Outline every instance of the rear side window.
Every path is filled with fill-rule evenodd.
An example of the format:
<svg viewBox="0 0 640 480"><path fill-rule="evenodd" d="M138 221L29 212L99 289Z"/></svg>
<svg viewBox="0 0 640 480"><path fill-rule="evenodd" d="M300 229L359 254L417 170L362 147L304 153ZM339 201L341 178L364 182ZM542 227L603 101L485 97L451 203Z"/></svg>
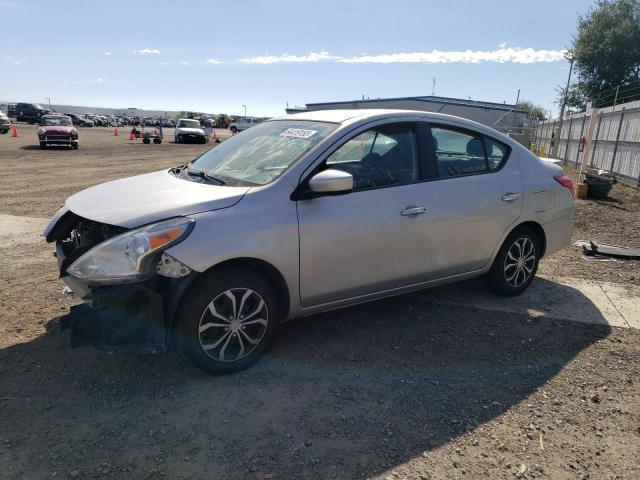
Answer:
<svg viewBox="0 0 640 480"><path fill-rule="evenodd" d="M489 171L485 155L485 146L482 136L466 132L440 127L432 127L431 131L432 133L439 178L475 174Z"/></svg>
<svg viewBox="0 0 640 480"><path fill-rule="evenodd" d="M507 145L483 135L479 133L440 126L433 126L431 131L435 153L435 160L438 174L438 178L454 177L491 172L500 169L507 157L510 149Z"/></svg>
<svg viewBox="0 0 640 480"><path fill-rule="evenodd" d="M485 146L487 154L487 160L489 171L494 171L499 169L502 165L507 156L509 151L509 147L502 143L492 139L485 137Z"/></svg>

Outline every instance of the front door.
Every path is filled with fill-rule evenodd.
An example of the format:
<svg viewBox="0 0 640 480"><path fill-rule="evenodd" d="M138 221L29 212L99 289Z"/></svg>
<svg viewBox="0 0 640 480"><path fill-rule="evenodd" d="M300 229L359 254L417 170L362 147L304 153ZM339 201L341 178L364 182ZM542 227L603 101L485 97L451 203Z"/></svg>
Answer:
<svg viewBox="0 0 640 480"><path fill-rule="evenodd" d="M346 171L354 176L354 191L343 195L327 196L298 201L300 247L300 284L302 305L307 307L398 287L424 273L425 265L420 261L425 245L420 235L416 235L416 225L423 222L425 216L421 210L421 194L419 150L415 125L410 123L388 125L369 130L347 141L327 158L323 167Z"/></svg>

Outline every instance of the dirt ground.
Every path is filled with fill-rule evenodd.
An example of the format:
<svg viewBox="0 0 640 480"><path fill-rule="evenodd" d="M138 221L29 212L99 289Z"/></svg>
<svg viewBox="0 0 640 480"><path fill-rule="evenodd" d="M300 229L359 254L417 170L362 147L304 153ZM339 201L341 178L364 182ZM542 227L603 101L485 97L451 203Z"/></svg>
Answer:
<svg viewBox="0 0 640 480"><path fill-rule="evenodd" d="M113 137L109 128L82 129L80 150L38 149L34 127L20 126L20 138L0 137L0 361L0 479L85 478L188 479L365 479L515 478L640 479L640 331L435 304L425 291L290 322L262 361L240 374L212 378L194 369L178 355L134 356L85 348L71 350L57 320L75 301L62 293L50 247L37 234L68 195L96 183L185 163L208 146L129 144L126 136ZM638 191L616 185L611 202L577 201L576 238L640 247L640 207ZM542 273L639 284L639 262L586 262L572 246L540 263Z"/></svg>

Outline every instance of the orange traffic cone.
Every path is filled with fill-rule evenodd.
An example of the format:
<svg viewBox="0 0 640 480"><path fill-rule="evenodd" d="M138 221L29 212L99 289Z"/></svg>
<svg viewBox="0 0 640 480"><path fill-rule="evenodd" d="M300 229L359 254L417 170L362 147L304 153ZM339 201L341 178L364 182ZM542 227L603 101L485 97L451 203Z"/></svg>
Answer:
<svg viewBox="0 0 640 480"><path fill-rule="evenodd" d="M15 138L20 136L19 135L17 129L15 125L13 125L12 130L11 136Z"/></svg>
<svg viewBox="0 0 640 480"><path fill-rule="evenodd" d="M119 136L119 133L117 125L114 127L114 131L113 136Z"/></svg>
<svg viewBox="0 0 640 480"><path fill-rule="evenodd" d="M133 131L133 128L130 132L129 140L132 141L135 139Z"/></svg>
<svg viewBox="0 0 640 480"><path fill-rule="evenodd" d="M220 143L220 141L217 136L215 128L213 130L212 138L215 142L216 143Z"/></svg>

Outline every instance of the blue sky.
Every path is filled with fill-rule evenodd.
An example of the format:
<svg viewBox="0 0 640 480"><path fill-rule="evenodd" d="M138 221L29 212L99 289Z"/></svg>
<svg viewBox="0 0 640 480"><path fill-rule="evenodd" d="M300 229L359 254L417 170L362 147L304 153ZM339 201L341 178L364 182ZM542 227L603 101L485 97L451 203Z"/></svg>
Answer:
<svg viewBox="0 0 640 480"><path fill-rule="evenodd" d="M247 104L247 115L268 116L284 113L284 106L325 101L432 94L432 78L436 77L435 95L513 103L519 88L522 96L554 111L555 87L566 82L568 63L561 58L575 31L577 15L589 11L591 0L540 0L536 2L488 0L298 1L265 0L205 1L132 1L0 0L0 100L45 102L46 96L54 103L93 106L205 111L213 113L241 114Z"/></svg>

